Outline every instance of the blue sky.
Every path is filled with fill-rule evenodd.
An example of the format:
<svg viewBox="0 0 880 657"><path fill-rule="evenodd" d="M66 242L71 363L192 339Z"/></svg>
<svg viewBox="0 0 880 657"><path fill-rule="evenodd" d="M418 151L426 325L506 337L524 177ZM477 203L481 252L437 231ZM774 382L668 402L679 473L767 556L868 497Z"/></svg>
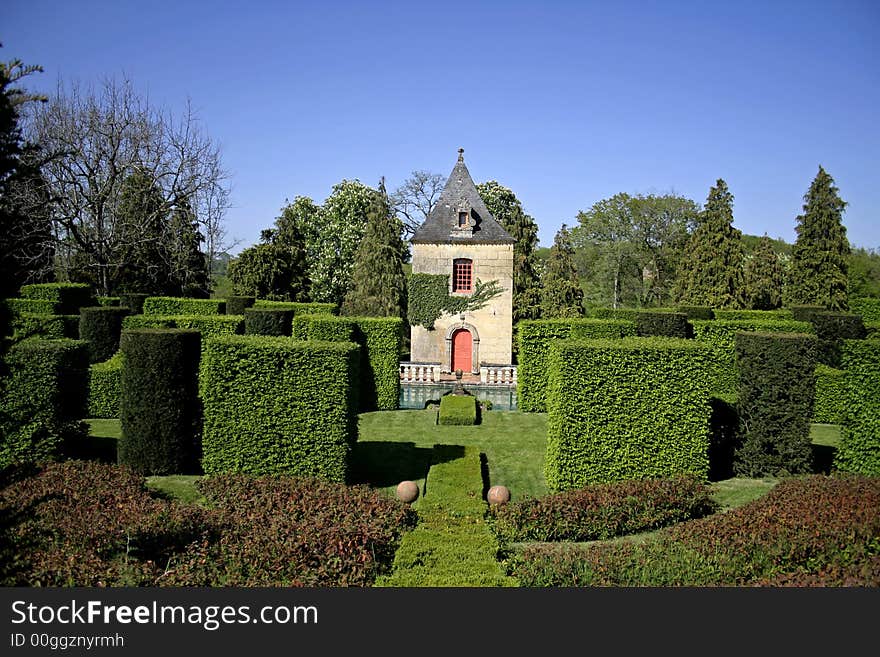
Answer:
<svg viewBox="0 0 880 657"><path fill-rule="evenodd" d="M549 247L560 224L575 225L577 212L616 193L678 193L702 203L717 178L724 178L735 197L734 222L741 231L792 240L803 197L820 164L833 176L848 207L843 220L853 245L880 249L880 2L489 2L149 2L61 2L7 0L0 31L1 57L43 65L46 73L28 78L28 87L51 92L58 80L87 82L125 74L154 104L178 111L189 97L210 135L222 145L224 166L232 173L232 207L227 216L228 232L248 246L273 222L285 200L302 194L322 203L336 181L356 178L374 187L382 175L392 190L416 168L449 174L460 146L476 182L494 179L513 189L540 227L540 245Z"/></svg>

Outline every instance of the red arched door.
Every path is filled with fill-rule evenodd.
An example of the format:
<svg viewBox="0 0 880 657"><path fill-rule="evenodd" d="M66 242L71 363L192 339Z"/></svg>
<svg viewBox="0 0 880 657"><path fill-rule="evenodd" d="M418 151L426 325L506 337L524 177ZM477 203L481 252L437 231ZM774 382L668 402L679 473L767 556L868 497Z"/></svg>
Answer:
<svg viewBox="0 0 880 657"><path fill-rule="evenodd" d="M466 329L459 329L452 335L452 355L451 370L454 371L460 369L466 373L471 372L472 366L472 337L470 332Z"/></svg>

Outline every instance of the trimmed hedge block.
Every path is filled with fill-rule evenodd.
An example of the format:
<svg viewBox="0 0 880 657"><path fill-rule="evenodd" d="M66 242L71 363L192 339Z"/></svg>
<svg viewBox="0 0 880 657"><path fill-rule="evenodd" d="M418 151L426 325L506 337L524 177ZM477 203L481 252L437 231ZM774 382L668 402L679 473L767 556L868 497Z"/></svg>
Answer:
<svg viewBox="0 0 880 657"><path fill-rule="evenodd" d="M815 378L816 363L815 359L816 337L812 335L746 332L739 332L735 336L737 361L740 376L738 400L741 446L736 452L734 468L737 475L748 477L778 476L811 472L813 463L810 429L816 387Z"/></svg>
<svg viewBox="0 0 880 657"><path fill-rule="evenodd" d="M711 321L692 321L695 340L712 345L716 365L712 374L713 384L713 394L724 396L736 395L738 391L738 374L735 350L735 336L737 332L812 333L814 327L811 323L791 320L781 321L746 320L717 320Z"/></svg>
<svg viewBox="0 0 880 657"><path fill-rule="evenodd" d="M79 329L79 338L89 343L90 363L104 362L110 358L118 351L123 319L129 312L129 308L107 306L83 307L80 312Z"/></svg>
<svg viewBox="0 0 880 657"><path fill-rule="evenodd" d="M701 320L708 320L715 319L716 317L715 313L711 307L707 306L679 306L674 310L677 312L684 312L687 316L688 320L698 319Z"/></svg>
<svg viewBox="0 0 880 657"><path fill-rule="evenodd" d="M655 336L688 339L693 337L693 329L688 320L687 314L679 312L659 311L647 311L636 314L636 329L637 335L645 337Z"/></svg>
<svg viewBox="0 0 880 657"><path fill-rule="evenodd" d="M15 462L35 462L55 457L65 439L77 435L79 420L86 415L88 388L88 355L86 342L66 339L54 340L27 340L13 346L6 356L8 379L0 397L0 468Z"/></svg>
<svg viewBox="0 0 880 657"><path fill-rule="evenodd" d="M13 317L11 323L13 334L13 341L18 342L28 338L51 339L79 339L79 315L48 315L28 313L21 313Z"/></svg>
<svg viewBox="0 0 880 657"><path fill-rule="evenodd" d="M120 293L119 296L123 307L128 307L133 315L138 315L143 314L144 301L151 295L144 293L138 293L131 292L127 293Z"/></svg>
<svg viewBox="0 0 880 657"><path fill-rule="evenodd" d="M845 403L845 371L820 364L816 367L815 375L816 379L816 391L812 421L816 423L841 424Z"/></svg>
<svg viewBox="0 0 880 657"><path fill-rule="evenodd" d="M245 309L254 306L257 297L251 296L231 296L226 298L226 313L229 315L238 315L243 316Z"/></svg>
<svg viewBox="0 0 880 657"><path fill-rule="evenodd" d="M828 366L838 368L841 364L841 357L840 352L841 340L848 339L864 339L867 335L867 331L861 316L853 313L831 312L824 311L811 314L811 321L818 339L818 361Z"/></svg>
<svg viewBox="0 0 880 657"><path fill-rule="evenodd" d="M120 402L121 372L123 365L123 358L121 350L108 360L91 365L89 372L89 394L88 417L95 418L118 418L120 414Z"/></svg>
<svg viewBox="0 0 880 657"><path fill-rule="evenodd" d="M719 309L715 311L715 319L726 321L786 321L795 319L791 309L765 310L737 310Z"/></svg>
<svg viewBox="0 0 880 657"><path fill-rule="evenodd" d="M851 312L861 315L865 322L880 322L880 298L863 298L849 299L849 305Z"/></svg>
<svg viewBox="0 0 880 657"><path fill-rule="evenodd" d="M706 345L694 341L668 338L629 338L621 340L559 341L551 349L548 371L550 379L548 391L548 438L544 469L548 486L552 492L580 488L590 484L629 479L664 478L686 473L705 479L709 468L709 392L712 352Z"/></svg>
<svg viewBox="0 0 880 657"><path fill-rule="evenodd" d="M118 445L118 461L145 476L196 473L198 461L198 441L201 415L198 394L198 376L201 338L197 331L174 329L138 329L122 331L121 350L125 365L121 371L120 419L122 432Z"/></svg>
<svg viewBox="0 0 880 657"><path fill-rule="evenodd" d="M308 302L288 302L257 299L253 307L260 308L290 310L294 316L298 315L329 314L335 315L339 312L336 304L330 303Z"/></svg>
<svg viewBox="0 0 880 657"><path fill-rule="evenodd" d="M840 445L835 456L834 467L840 471L857 473L874 477L880 476L880 340L844 340L842 348L842 362L845 369L844 391L845 399Z"/></svg>
<svg viewBox="0 0 880 657"><path fill-rule="evenodd" d="M96 305L90 285L77 283L43 283L22 286L20 293L23 298L45 300L60 304L57 314L70 315L79 314L80 307Z"/></svg>
<svg viewBox="0 0 880 657"><path fill-rule="evenodd" d="M253 307L245 309L245 334L250 335L279 336L290 336L293 311L286 309L262 308Z"/></svg>
<svg viewBox="0 0 880 657"><path fill-rule="evenodd" d="M637 335L635 321L623 320L607 320L586 318L577 319L522 320L517 324L519 347L518 365L517 406L520 411L531 412L542 412L546 411L547 367L550 346L557 341L570 338L611 339Z"/></svg>
<svg viewBox="0 0 880 657"><path fill-rule="evenodd" d="M800 321L811 322L813 314L820 312L824 312L827 310L825 306L805 304L806 305L794 305L789 308L795 321Z"/></svg>
<svg viewBox="0 0 880 657"><path fill-rule="evenodd" d="M203 465L204 473L239 472L253 474L284 474L316 477L343 483L348 473L350 450L357 437L357 422L353 375L359 349L354 343L298 341L283 338L245 335L220 337L208 342L201 370L202 397L204 402Z"/></svg>
<svg viewBox="0 0 880 657"><path fill-rule="evenodd" d="M61 315L61 304L56 301L41 299L11 298L4 300L9 310L13 315L25 313L39 315Z"/></svg>
<svg viewBox="0 0 880 657"><path fill-rule="evenodd" d="M182 316L201 315L218 315L225 314L226 301L221 299L204 299L177 297L147 297L144 301L142 311L144 315L157 315L161 316L178 315Z"/></svg>
<svg viewBox="0 0 880 657"><path fill-rule="evenodd" d="M441 398L437 424L443 425L470 426L476 424L477 420L477 401L475 397L468 395L463 395L447 394Z"/></svg>
<svg viewBox="0 0 880 657"><path fill-rule="evenodd" d="M244 317L233 315L184 315L182 316L173 316L166 318L172 322L176 328L197 330L201 333L203 347L207 339L222 336L244 334Z"/></svg>
<svg viewBox="0 0 880 657"><path fill-rule="evenodd" d="M291 327L291 335L297 340L319 340L335 342L356 342L357 323L352 317L341 317L328 314L307 315L296 315L292 318Z"/></svg>

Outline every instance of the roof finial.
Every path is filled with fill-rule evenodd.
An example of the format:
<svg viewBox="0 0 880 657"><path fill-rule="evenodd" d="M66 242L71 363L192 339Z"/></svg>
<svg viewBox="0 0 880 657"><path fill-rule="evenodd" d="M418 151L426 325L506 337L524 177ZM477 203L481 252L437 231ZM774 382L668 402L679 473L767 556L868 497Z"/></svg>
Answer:
<svg viewBox="0 0 880 657"><path fill-rule="evenodd" d="M459 162L463 162L463 156L464 150L463 148L459 148L458 151L459 155L458 156L458 160Z"/></svg>

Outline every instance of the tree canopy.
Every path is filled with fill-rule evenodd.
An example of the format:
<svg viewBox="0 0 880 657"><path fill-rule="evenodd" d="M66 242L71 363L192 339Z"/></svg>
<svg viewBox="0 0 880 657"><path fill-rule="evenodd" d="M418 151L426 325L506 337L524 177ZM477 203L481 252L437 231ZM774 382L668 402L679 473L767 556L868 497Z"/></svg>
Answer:
<svg viewBox="0 0 880 657"><path fill-rule="evenodd" d="M582 304L583 296L573 258L574 252L568 228L564 223L554 238L554 244L551 248L543 278L541 301L541 315L546 318L581 317L584 313L584 309Z"/></svg>

